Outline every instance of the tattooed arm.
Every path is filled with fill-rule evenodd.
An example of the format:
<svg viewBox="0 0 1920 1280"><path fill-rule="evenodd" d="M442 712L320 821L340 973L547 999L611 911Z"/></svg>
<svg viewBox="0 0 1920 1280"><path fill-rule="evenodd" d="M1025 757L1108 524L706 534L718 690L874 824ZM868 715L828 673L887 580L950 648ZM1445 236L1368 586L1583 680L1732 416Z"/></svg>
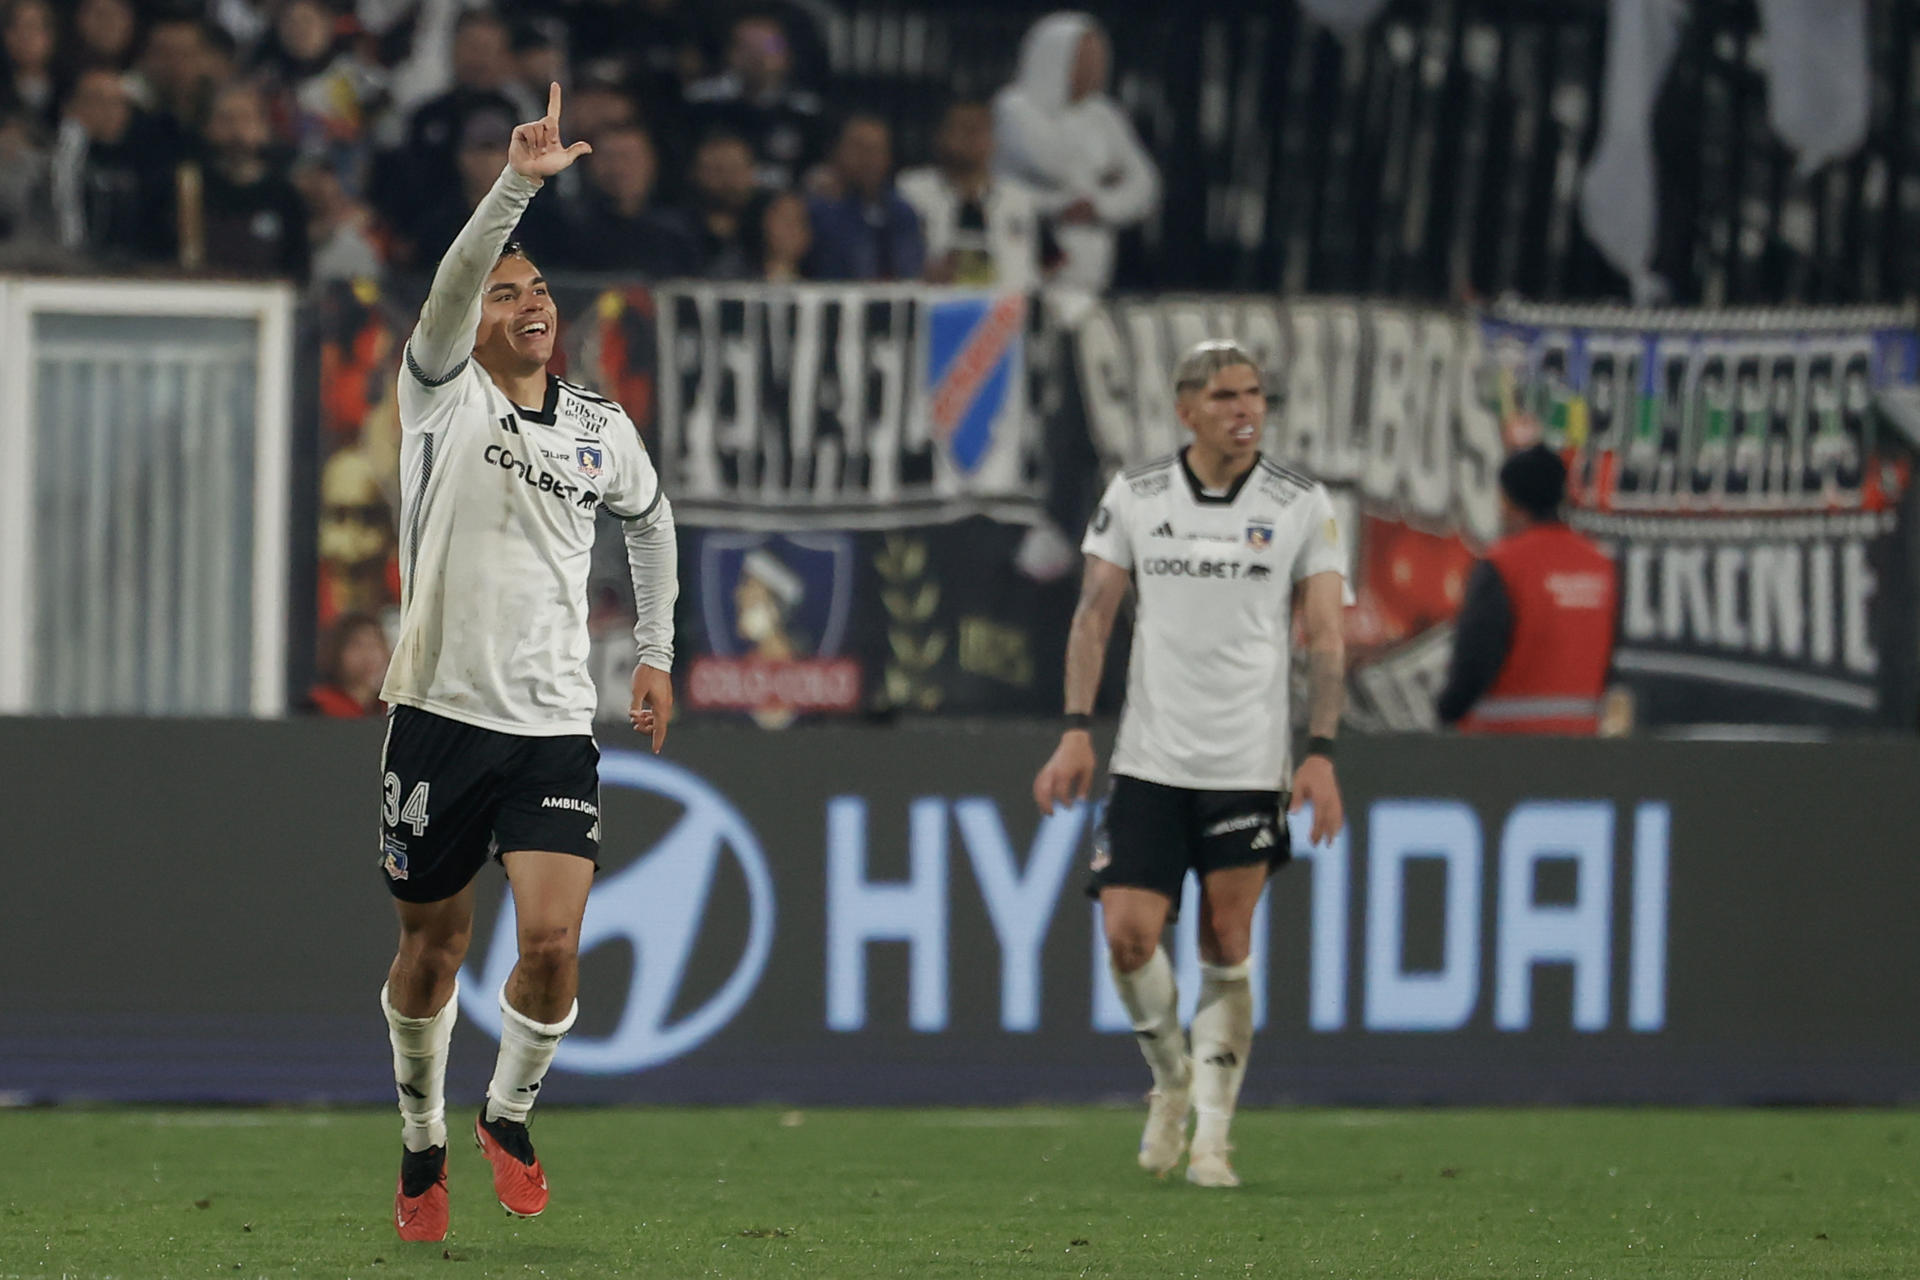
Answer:
<svg viewBox="0 0 1920 1280"><path fill-rule="evenodd" d="M1308 656L1309 711L1308 715L1309 750L1294 772L1292 809L1311 803L1314 807L1313 844L1333 838L1344 824L1343 805L1331 758L1331 741L1336 737L1345 694L1344 644L1342 619L1344 580L1338 572L1319 572L1303 580L1296 589L1303 614Z"/></svg>
<svg viewBox="0 0 1920 1280"><path fill-rule="evenodd" d="M1071 624L1067 650L1065 684L1065 709L1069 716L1090 714L1100 682L1114 620L1131 581L1128 571L1095 555L1086 555L1081 594ZM1051 814L1056 803L1078 802L1087 796L1096 765L1090 733L1085 727L1071 725L1063 733L1055 752L1036 777L1034 788L1035 801L1043 813Z"/></svg>

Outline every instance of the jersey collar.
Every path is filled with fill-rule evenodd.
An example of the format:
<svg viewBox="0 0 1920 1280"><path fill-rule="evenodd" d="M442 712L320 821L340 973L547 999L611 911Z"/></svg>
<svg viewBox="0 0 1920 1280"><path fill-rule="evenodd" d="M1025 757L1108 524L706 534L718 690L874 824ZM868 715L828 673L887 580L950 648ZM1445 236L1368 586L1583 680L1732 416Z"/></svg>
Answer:
<svg viewBox="0 0 1920 1280"><path fill-rule="evenodd" d="M546 392L542 409L535 411L516 404L515 409L519 416L527 420L546 425L554 425L556 421L557 404L559 395L559 379L549 371L547 377Z"/></svg>
<svg viewBox="0 0 1920 1280"><path fill-rule="evenodd" d="M1224 494L1209 495L1189 464L1187 447L1183 447L1177 455L1181 472L1185 478L1194 501L1201 505L1230 505L1234 503L1245 484L1260 467L1263 455L1256 453L1252 465L1238 477Z"/></svg>

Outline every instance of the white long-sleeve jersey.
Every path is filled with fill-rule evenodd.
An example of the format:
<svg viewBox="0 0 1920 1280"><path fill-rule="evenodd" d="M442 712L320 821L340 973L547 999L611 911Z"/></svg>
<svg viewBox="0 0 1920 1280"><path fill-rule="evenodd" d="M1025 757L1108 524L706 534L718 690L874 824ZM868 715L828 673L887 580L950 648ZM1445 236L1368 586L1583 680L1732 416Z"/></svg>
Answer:
<svg viewBox="0 0 1920 1280"><path fill-rule="evenodd" d="M381 697L480 727L532 737L590 733L597 700L588 668L587 586L598 506L602 504L624 521L640 616L636 631L640 660L666 671L672 663L671 615L677 584L672 514L634 424L618 404L549 375L543 404L537 409L514 404L471 357L485 279L538 184L507 170L444 258L398 374L402 434L402 625Z"/></svg>

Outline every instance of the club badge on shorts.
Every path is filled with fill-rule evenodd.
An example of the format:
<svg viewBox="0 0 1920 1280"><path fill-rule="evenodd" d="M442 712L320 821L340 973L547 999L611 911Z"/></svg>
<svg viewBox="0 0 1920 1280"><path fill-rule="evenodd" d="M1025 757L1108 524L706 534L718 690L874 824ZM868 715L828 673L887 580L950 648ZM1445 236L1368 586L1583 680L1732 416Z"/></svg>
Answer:
<svg viewBox="0 0 1920 1280"><path fill-rule="evenodd" d="M382 866L390 878L396 882L409 879L408 855L404 842L393 836L384 836L382 840L383 855Z"/></svg>

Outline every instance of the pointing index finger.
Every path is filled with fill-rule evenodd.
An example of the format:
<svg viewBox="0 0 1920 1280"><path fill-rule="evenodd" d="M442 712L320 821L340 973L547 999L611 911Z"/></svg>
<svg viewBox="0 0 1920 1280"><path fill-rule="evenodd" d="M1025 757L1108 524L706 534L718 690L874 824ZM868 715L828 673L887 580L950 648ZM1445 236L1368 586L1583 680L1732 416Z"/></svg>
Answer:
<svg viewBox="0 0 1920 1280"><path fill-rule="evenodd" d="M550 83L549 99L547 109L547 120L557 123L561 108L561 88L557 81Z"/></svg>

